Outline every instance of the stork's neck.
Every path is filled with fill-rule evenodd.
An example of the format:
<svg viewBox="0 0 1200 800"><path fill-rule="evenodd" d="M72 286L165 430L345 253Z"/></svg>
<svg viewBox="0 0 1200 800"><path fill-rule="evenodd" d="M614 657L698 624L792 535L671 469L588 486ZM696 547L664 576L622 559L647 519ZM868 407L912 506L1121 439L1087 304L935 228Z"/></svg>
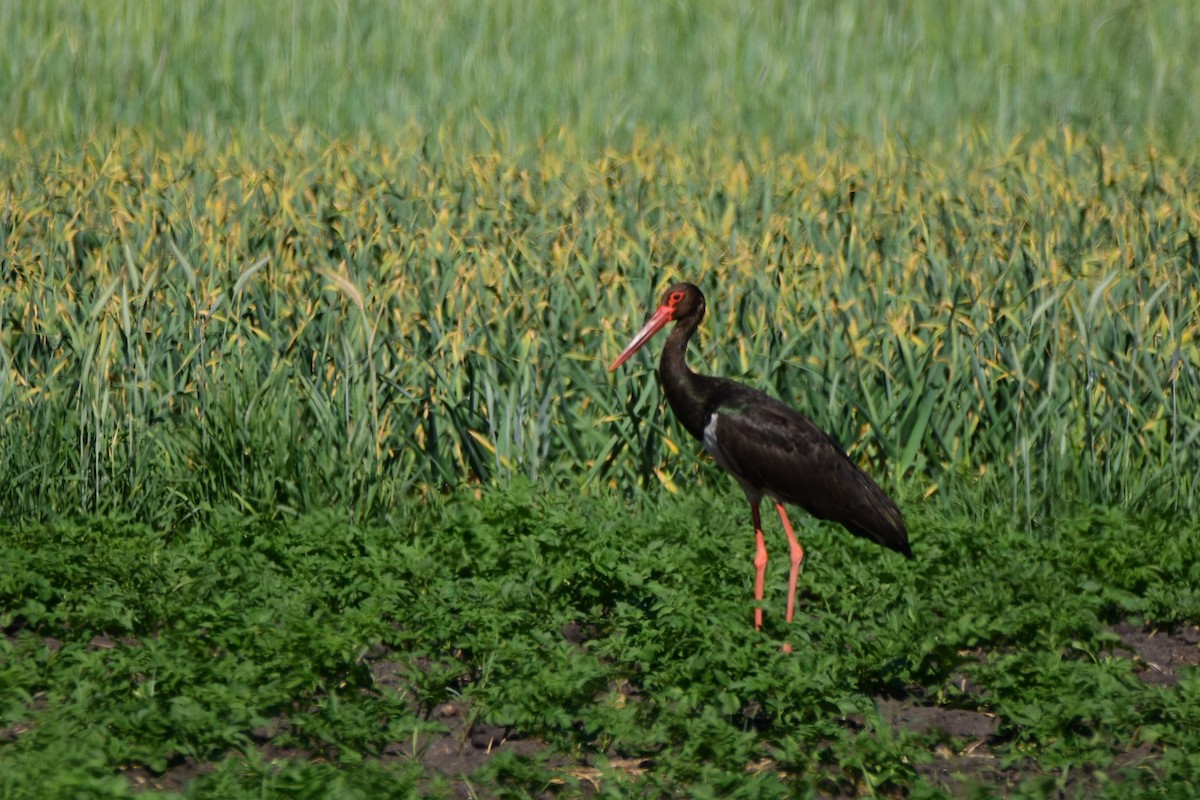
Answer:
<svg viewBox="0 0 1200 800"><path fill-rule="evenodd" d="M708 422L710 401L709 391L712 380L691 371L686 364L686 351L688 343L698 326L700 319L698 315L689 319L680 319L670 333L660 359L659 372L665 394L674 413L691 435L699 440L703 440L704 429Z"/></svg>

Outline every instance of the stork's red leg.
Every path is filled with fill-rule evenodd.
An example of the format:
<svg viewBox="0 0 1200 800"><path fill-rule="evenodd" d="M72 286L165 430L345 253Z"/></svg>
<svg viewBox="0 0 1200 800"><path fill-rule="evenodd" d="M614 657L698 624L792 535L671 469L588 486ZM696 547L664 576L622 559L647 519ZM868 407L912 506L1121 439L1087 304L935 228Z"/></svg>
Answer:
<svg viewBox="0 0 1200 800"><path fill-rule="evenodd" d="M788 623L792 623L799 568L804 556L804 551L798 541L782 503L776 501L775 505L787 535L790 549L790 568L786 617Z"/></svg>
<svg viewBox="0 0 1200 800"><path fill-rule="evenodd" d="M755 569L755 597L756 603L754 617L756 630L760 630L762 623L762 602L764 594L765 574L768 557L760 515L760 500L752 500L750 504L756 540L756 553L754 561Z"/></svg>

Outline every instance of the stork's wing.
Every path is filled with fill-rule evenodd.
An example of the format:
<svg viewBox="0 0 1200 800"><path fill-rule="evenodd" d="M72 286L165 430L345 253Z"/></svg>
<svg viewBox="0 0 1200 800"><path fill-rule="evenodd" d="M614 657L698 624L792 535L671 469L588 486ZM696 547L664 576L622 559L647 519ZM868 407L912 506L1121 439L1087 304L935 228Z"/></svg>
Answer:
<svg viewBox="0 0 1200 800"><path fill-rule="evenodd" d="M801 507L817 518L839 522L851 532L912 558L906 528L900 509L870 477L851 461L837 442L800 413L779 401L752 390L745 390L716 409L717 417L713 434L718 462L742 482L768 495Z"/></svg>

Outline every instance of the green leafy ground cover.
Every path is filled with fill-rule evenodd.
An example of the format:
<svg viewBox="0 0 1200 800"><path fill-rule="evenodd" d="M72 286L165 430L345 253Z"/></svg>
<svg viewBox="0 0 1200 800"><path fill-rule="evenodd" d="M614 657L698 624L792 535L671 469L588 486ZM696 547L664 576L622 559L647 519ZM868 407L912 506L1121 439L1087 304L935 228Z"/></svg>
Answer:
<svg viewBox="0 0 1200 800"><path fill-rule="evenodd" d="M781 622L787 559L771 562L764 633L751 627L751 537L737 490L632 507L619 497L579 497L520 484L400 507L390 525L354 526L327 515L271 522L229 516L193 530L162 530L116 518L2 527L0 696L0 795L18 796L121 796L138 790L198 797L287 796L659 796L961 796L1077 794L1181 797L1200 770L1200 691L1195 622L1200 612L1197 522L1096 512L1063 521L1038 537L993 514L953 517L919 505L910 511L917 560L910 564L824 526L808 525L800 613L790 629Z"/></svg>

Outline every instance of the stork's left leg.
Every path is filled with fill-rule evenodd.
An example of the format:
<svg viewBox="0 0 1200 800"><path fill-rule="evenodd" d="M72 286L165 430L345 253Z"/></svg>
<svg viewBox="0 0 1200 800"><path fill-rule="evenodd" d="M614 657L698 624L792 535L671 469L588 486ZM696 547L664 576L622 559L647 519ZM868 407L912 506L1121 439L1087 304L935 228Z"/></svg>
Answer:
<svg viewBox="0 0 1200 800"><path fill-rule="evenodd" d="M804 556L804 551L798 541L787 515L783 504L775 500L775 505L786 533L788 540L790 552L790 567L786 621L791 624L793 617L799 568Z"/></svg>
<svg viewBox="0 0 1200 800"><path fill-rule="evenodd" d="M764 595L765 574L768 556L765 544L765 538L761 522L759 505L761 498L748 498L751 508L752 520L755 530L756 552L754 561L755 569L755 601L754 622L756 631L761 629L762 623L762 603Z"/></svg>

